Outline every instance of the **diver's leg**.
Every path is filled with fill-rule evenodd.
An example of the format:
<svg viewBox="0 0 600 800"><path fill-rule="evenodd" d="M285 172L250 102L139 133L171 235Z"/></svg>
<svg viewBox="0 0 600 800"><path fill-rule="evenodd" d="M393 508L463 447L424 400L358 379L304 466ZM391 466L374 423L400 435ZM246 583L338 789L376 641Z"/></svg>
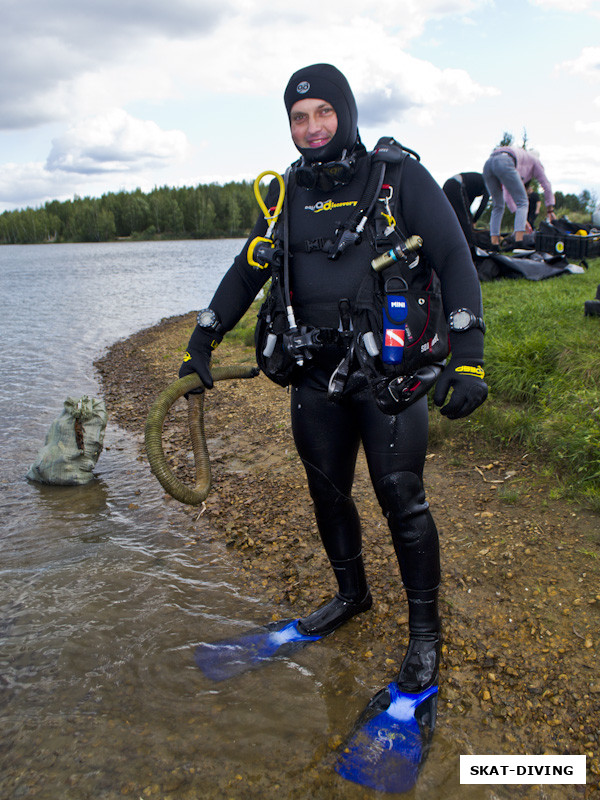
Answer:
<svg viewBox="0 0 600 800"><path fill-rule="evenodd" d="M339 591L331 601L302 620L300 627L306 633L326 635L355 615L370 608L372 602L363 565L361 524L351 493L359 441L359 436L355 418L351 408L329 402L325 392L305 383L292 389L291 408L293 433L297 449L305 467L309 489L314 505L316 520L321 539L337 580Z"/></svg>
<svg viewBox="0 0 600 800"><path fill-rule="evenodd" d="M440 650L440 623L438 611L438 590L440 579L439 547L437 530L427 503L421 479L411 471L396 471L380 479L376 486L376 491L387 518L399 564L408 602L409 624L409 644L397 681L401 689L410 692L421 691L437 680Z"/></svg>
<svg viewBox="0 0 600 800"><path fill-rule="evenodd" d="M369 398L361 398L361 430L371 476L378 499L388 522L408 602L409 620L409 644L397 681L401 689L410 692L421 691L436 681L439 662L440 640L440 623L438 611L438 589L440 581L440 565L438 533L426 500L422 480L428 433L427 401L425 397L394 417L375 413Z"/></svg>
<svg viewBox="0 0 600 800"><path fill-rule="evenodd" d="M470 215L469 205L466 199L464 187L461 181L453 177L447 180L443 186L443 190L452 206L467 240L470 246L473 242L472 225Z"/></svg>

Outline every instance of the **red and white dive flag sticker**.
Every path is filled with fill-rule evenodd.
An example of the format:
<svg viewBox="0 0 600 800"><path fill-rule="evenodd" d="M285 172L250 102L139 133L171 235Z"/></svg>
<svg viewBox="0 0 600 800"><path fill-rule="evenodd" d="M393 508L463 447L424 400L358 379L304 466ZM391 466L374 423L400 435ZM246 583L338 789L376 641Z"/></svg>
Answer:
<svg viewBox="0 0 600 800"><path fill-rule="evenodd" d="M405 339L405 329L393 329L389 328L385 330L385 339L384 346L389 347L404 347Z"/></svg>

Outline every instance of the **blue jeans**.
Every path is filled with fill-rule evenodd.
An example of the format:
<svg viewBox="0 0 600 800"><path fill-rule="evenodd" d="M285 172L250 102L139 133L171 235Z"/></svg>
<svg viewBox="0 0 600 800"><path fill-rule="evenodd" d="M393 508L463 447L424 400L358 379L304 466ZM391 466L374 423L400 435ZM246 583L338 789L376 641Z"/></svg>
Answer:
<svg viewBox="0 0 600 800"><path fill-rule="evenodd" d="M522 180L518 173L513 158L506 152L490 155L483 168L483 175L486 186L492 198L492 209L490 225L490 236L499 236L501 223L505 207L502 187L504 186L516 204L514 227L514 232L525 232L528 209L528 197Z"/></svg>

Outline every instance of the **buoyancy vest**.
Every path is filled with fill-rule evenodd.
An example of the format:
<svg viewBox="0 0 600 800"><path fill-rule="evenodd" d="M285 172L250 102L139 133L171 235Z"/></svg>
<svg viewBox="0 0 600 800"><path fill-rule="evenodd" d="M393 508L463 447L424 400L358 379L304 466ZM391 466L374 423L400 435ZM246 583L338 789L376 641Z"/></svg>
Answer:
<svg viewBox="0 0 600 800"><path fill-rule="evenodd" d="M364 189L357 200L356 187L343 188L331 199L312 203L310 192L293 193L293 168L290 173L283 219L276 231L279 246L292 262L287 277L283 263L272 265L271 286L258 317L256 332L257 362L267 376L282 386L290 383L320 347L336 338L346 346L345 364L340 363L331 387L332 398L343 391L344 379L357 361L376 394L388 391L389 381L413 376L425 367L442 363L448 352L448 340L437 275L422 256L406 250L407 233L404 226L399 200L403 164L409 154L418 157L392 139L384 137L364 160L358 182ZM398 254L383 270L377 271L370 266L374 258L395 248ZM286 215L291 209L301 222L293 227L292 241L286 241ZM386 360L386 330L391 331L390 340L403 357ZM405 318L394 317L392 303L404 304ZM288 306L294 309L295 329L289 325ZM389 413L397 413L400 408L393 403ZM311 238L298 236L307 231Z"/></svg>

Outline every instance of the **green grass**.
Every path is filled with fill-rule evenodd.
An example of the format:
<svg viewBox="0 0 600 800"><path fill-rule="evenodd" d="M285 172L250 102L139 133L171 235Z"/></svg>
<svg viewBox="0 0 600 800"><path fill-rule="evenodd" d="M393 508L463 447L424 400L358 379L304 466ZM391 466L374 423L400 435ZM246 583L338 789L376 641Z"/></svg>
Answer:
<svg viewBox="0 0 600 800"><path fill-rule="evenodd" d="M600 511L600 317L584 317L584 301L594 299L600 279L600 258L588 260L589 268L584 274L565 275L540 282L524 280L502 280L481 284L487 330L485 338L485 368L490 394L487 402L466 420L450 422L434 411L431 416L432 443L450 437L466 443L475 439L491 442L503 449L531 453L545 473L554 479L553 497L567 496ZM238 327L228 335L251 347L259 300L255 302Z"/></svg>
<svg viewBox="0 0 600 800"><path fill-rule="evenodd" d="M555 213L558 219L565 216L571 222L585 226L590 225L591 215L589 211L577 211L564 207L555 207ZM501 230L504 232L512 232L514 221L514 215L506 206L501 222ZM478 221L477 227L483 229L489 229L489 225L491 213L491 203ZM542 207L540 213L537 218L537 226L545 217L545 205L542 201Z"/></svg>
<svg viewBox="0 0 600 800"><path fill-rule="evenodd" d="M584 301L594 299L600 279L600 259L589 260L589 270L584 274L566 275L539 282L523 280L502 280L483 284L482 289L487 330L485 341L486 380L490 388L490 398L474 415L458 424L460 435L483 437L507 448L517 445L537 456L547 471L555 473L564 493L583 499L600 510L600 317L584 317Z"/></svg>
<svg viewBox="0 0 600 800"><path fill-rule="evenodd" d="M253 302L249 309L234 329L227 334L228 341L236 341L241 343L248 347L254 347L254 332L257 319L257 315L267 291L269 284L267 284L259 295Z"/></svg>

